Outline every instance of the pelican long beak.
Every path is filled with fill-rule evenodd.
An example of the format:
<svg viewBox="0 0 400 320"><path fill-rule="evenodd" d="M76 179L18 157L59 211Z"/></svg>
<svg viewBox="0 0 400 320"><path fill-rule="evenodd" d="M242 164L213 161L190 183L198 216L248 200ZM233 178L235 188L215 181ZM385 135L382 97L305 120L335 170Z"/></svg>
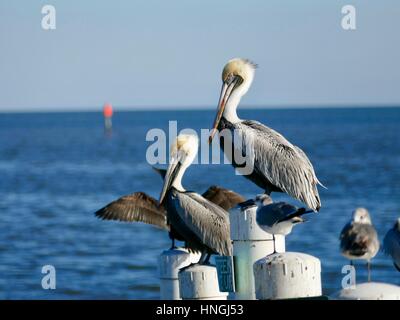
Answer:
<svg viewBox="0 0 400 320"><path fill-rule="evenodd" d="M181 168L181 166L180 157L174 157L170 159L172 160L171 161L164 178L164 183L162 191L160 195L159 203L162 204L166 195L167 191L169 190L171 186L174 182Z"/></svg>
<svg viewBox="0 0 400 320"><path fill-rule="evenodd" d="M238 80L238 78L237 77L233 77L231 81L228 83L224 82L222 86L219 100L218 104L217 113L214 122L212 130L209 137L209 143L211 143L217 131L217 128L221 119L223 113L227 102Z"/></svg>

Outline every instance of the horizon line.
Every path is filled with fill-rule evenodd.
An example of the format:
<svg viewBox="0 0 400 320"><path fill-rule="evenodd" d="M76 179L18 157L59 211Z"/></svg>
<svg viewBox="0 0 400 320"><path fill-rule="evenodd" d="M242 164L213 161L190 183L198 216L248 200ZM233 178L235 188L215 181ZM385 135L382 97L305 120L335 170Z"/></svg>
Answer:
<svg viewBox="0 0 400 320"><path fill-rule="evenodd" d="M297 110L306 109L342 109L347 108L351 109L390 108L400 108L400 104L324 104L320 105L314 104L308 105L278 105L274 106L270 105L264 106L259 105L241 106L241 110L286 110L299 109ZM114 112L140 112L147 111L151 112L168 111L192 111L215 110L217 106L155 106L131 107L123 105L121 106L117 105L113 106ZM71 113L75 112L77 113L102 112L103 108L103 104L97 108L93 106L90 107L86 106L79 109L76 107L63 107L56 109L45 109L36 108L11 110L11 109L0 110L0 114L25 113Z"/></svg>

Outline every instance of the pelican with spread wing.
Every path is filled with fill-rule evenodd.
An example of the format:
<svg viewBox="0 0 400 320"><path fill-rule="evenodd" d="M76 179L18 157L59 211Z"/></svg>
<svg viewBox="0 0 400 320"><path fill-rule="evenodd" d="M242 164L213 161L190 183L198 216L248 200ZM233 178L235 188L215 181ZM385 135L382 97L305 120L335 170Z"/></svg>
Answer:
<svg viewBox="0 0 400 320"><path fill-rule="evenodd" d="M161 229L168 231L173 242L171 247L174 248L175 244L174 240L184 241L184 239L174 232L167 223L167 210L163 204L160 205L157 200L143 192L137 192L123 196L112 202L95 212L95 215L102 220L114 220L128 222L140 222L152 225ZM212 185L201 195L205 198L227 211L246 200L241 195L231 190L214 185ZM166 170L157 168L152 168L164 179L166 174Z"/></svg>

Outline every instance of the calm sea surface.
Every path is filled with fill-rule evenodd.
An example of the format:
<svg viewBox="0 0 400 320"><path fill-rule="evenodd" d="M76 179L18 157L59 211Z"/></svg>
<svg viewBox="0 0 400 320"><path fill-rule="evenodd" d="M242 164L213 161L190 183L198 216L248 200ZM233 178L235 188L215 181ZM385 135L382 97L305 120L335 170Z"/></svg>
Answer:
<svg viewBox="0 0 400 320"><path fill-rule="evenodd" d="M166 233L145 224L131 224L97 220L93 214L99 208L122 195L137 191L143 191L155 197L159 196L161 181L146 161L146 149L152 143L146 141L146 132L152 128L168 129L168 120L178 120L178 129L191 128L210 128L214 117L214 110L203 111L155 112L117 112L114 117L114 129L111 136L104 136L102 113L0 114L0 299L158 299L157 256L171 244ZM296 228L286 240L287 251L300 251L320 257L322 264L323 291L326 295L341 288L341 268L347 262L338 251L338 235L355 207L364 206L369 209L381 239L400 214L400 109L396 108L366 109L252 110L244 110L239 114L243 118L259 120L282 133L292 142L305 150L313 163L319 179L329 190L321 190L322 210L307 223ZM235 176L231 165L193 165L188 170L183 183L189 189L202 192L212 184L218 184L251 198L261 190L243 177ZM387 257L381 251L373 261L372 280L400 284L400 277ZM56 266L57 290L43 290L41 286L41 267L48 264ZM357 264L358 281L366 281L365 264ZM288 196L274 195L275 200L291 200Z"/></svg>

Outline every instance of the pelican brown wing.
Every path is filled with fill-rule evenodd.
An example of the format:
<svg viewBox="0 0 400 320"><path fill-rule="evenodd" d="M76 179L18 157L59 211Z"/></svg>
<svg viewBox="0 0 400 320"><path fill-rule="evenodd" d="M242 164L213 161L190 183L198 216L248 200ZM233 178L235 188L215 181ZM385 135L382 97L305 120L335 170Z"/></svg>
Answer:
<svg viewBox="0 0 400 320"><path fill-rule="evenodd" d="M169 230L169 226L167 225L166 212L165 208L159 205L158 201L142 192L137 192L122 197L110 203L96 212L95 215L101 219L106 220L114 220L130 222L141 222L153 225L162 229Z"/></svg>
<svg viewBox="0 0 400 320"><path fill-rule="evenodd" d="M233 191L213 185L204 192L202 196L206 199L212 202L227 211L234 207L240 203L244 202L245 200L241 195Z"/></svg>

